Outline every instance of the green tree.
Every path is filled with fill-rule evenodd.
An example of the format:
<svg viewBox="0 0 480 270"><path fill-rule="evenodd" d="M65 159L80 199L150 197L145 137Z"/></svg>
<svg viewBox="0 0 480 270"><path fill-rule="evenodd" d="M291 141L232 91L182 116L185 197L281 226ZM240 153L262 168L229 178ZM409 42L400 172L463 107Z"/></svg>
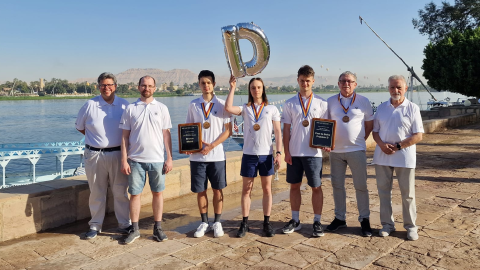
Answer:
<svg viewBox="0 0 480 270"><path fill-rule="evenodd" d="M423 75L427 79L430 86L438 90L447 90L469 96L473 96L480 97L480 27L473 30L465 30L463 34L459 31L455 30L448 34L441 40L435 43L430 42L424 50L425 57L422 67L424 71Z"/></svg>
<svg viewBox="0 0 480 270"><path fill-rule="evenodd" d="M184 89L178 89L175 91L177 95L183 95L184 91Z"/></svg>
<svg viewBox="0 0 480 270"><path fill-rule="evenodd" d="M439 6L432 2L426 4L424 9L418 11L419 19L413 19L412 21L414 28L419 30L420 34L428 36L430 40L436 42L440 40L454 29L462 32L468 29L473 29L480 26L480 0L455 0L455 4L453 5L445 1Z"/></svg>

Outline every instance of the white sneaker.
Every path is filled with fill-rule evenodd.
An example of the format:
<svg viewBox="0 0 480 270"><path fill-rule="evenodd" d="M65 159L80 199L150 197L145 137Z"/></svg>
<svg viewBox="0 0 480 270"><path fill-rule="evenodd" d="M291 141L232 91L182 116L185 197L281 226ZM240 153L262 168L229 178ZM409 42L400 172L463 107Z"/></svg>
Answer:
<svg viewBox="0 0 480 270"><path fill-rule="evenodd" d="M418 240L419 237L416 229L407 229L407 239L413 241Z"/></svg>
<svg viewBox="0 0 480 270"><path fill-rule="evenodd" d="M196 238L203 237L205 234L206 233L211 230L211 228L208 223L202 222L199 227L198 227L196 232L194 233L194 237Z"/></svg>
<svg viewBox="0 0 480 270"><path fill-rule="evenodd" d="M220 222L216 222L212 225L214 232L214 237L216 238L221 237L225 234L224 233L222 226Z"/></svg>
<svg viewBox="0 0 480 270"><path fill-rule="evenodd" d="M379 232L379 236L383 237L387 237L388 236L393 232L395 231L395 228L383 227Z"/></svg>

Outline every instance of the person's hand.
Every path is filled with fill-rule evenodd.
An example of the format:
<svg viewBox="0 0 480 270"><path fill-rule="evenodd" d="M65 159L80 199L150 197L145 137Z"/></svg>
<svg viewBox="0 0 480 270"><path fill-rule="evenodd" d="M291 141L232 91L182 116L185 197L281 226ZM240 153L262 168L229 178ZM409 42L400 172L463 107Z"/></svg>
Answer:
<svg viewBox="0 0 480 270"><path fill-rule="evenodd" d="M126 175L129 175L131 173L131 169L130 166L127 161L122 161L121 168L121 172Z"/></svg>
<svg viewBox="0 0 480 270"><path fill-rule="evenodd" d="M203 146L204 146L201 152L204 155L206 155L214 148L212 144L204 142L202 142Z"/></svg>
<svg viewBox="0 0 480 270"><path fill-rule="evenodd" d="M284 159L287 164L292 165L292 158L289 152L287 152L289 153L285 152L285 157Z"/></svg>
<svg viewBox="0 0 480 270"><path fill-rule="evenodd" d="M329 147L321 147L321 149L327 152L331 152L331 148Z"/></svg>
<svg viewBox="0 0 480 270"><path fill-rule="evenodd" d="M276 165L276 169L277 171L281 168L281 164L280 159L281 161L281 156L280 154L276 154L275 158L274 159L274 165Z"/></svg>
<svg viewBox="0 0 480 270"><path fill-rule="evenodd" d="M235 91L236 85L236 79L232 74L229 81L230 85L230 90L231 90Z"/></svg>
<svg viewBox="0 0 480 270"><path fill-rule="evenodd" d="M170 172L171 170L172 172L173 166L173 162L172 158L167 158L167 159L164 164L163 168L164 174L166 174Z"/></svg>
<svg viewBox="0 0 480 270"><path fill-rule="evenodd" d="M234 131L238 133L239 129L237 125L235 125L233 129L234 129Z"/></svg>
<svg viewBox="0 0 480 270"><path fill-rule="evenodd" d="M381 149L385 154L390 155L394 153L395 153L395 146L393 144L387 143L382 143L384 144L379 144L379 145Z"/></svg>

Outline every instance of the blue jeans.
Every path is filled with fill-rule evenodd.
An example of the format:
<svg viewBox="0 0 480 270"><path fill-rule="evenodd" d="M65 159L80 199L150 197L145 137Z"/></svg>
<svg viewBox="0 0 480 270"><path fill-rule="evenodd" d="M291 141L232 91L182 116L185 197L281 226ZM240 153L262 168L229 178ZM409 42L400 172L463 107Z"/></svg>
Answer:
<svg viewBox="0 0 480 270"><path fill-rule="evenodd" d="M131 173L128 177L129 186L128 191L131 195L136 195L141 194L145 185L146 181L146 175L148 172L148 176L150 187L152 192L162 192L165 188L165 175L163 171L163 162L155 163L150 163L136 162L129 159L128 162L131 169Z"/></svg>

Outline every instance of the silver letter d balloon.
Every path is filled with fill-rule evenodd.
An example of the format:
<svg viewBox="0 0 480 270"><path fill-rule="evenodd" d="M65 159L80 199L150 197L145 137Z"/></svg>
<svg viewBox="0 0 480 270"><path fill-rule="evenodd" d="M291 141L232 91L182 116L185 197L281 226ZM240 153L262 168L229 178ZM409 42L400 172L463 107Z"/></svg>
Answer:
<svg viewBox="0 0 480 270"><path fill-rule="evenodd" d="M253 76L261 72L265 68L268 63L270 55L270 48L268 40L262 29L253 23L238 23L240 24L222 27L222 34L226 58L232 75L238 78L248 76L246 75ZM247 39L252 43L253 49L253 56L251 60L245 63L242 59L239 44L239 39Z"/></svg>

